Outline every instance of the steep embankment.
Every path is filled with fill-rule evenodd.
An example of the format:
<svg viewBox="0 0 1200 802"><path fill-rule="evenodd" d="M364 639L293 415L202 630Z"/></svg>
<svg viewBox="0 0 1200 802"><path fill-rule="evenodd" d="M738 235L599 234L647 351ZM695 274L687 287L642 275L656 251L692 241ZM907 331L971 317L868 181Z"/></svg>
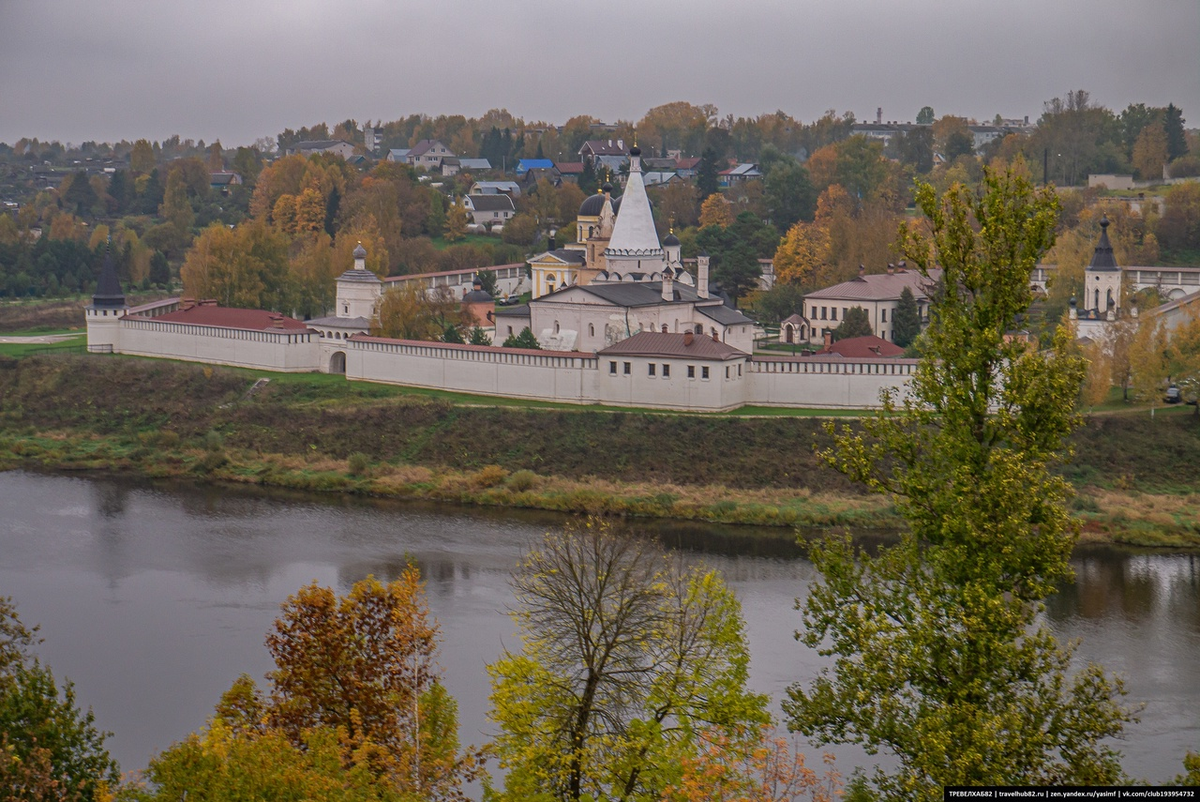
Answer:
<svg viewBox="0 0 1200 802"><path fill-rule="evenodd" d="M457 405L379 385L353 384L331 377L278 377L256 389L249 373L167 362L121 358L43 357L0 364L0 467L35 466L57 469L119 469L155 476L198 476L206 479L573 511L595 511L779 525L894 525L896 521L887 500L866 494L824 465L813 452L828 441L819 421L803 418L755 418ZM1091 419L1075 438L1079 459L1068 472L1081 491L1076 503L1091 536L1146 543L1199 544L1200 427L1184 414L1157 418L1120 416Z"/></svg>

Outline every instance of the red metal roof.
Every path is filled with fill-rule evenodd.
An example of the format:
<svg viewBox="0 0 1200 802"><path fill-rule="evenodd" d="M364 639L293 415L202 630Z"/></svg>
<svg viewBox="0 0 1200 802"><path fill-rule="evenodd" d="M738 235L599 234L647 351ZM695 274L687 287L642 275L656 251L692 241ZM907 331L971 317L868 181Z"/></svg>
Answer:
<svg viewBox="0 0 1200 802"><path fill-rule="evenodd" d="M589 352L569 351L557 351L542 349L532 349L447 343L434 341L409 340L361 335L353 335L347 339L353 342L374 342L390 344L420 346L451 350L530 355L540 356L588 358L595 358L595 354Z"/></svg>
<svg viewBox="0 0 1200 802"><path fill-rule="evenodd" d="M876 336L870 335L840 340L821 350L817 354L836 354L846 358L893 357L903 355L905 349Z"/></svg>
<svg viewBox="0 0 1200 802"><path fill-rule="evenodd" d="M598 356L638 356L681 357L724 361L730 359L744 358L750 356L734 347L701 334L665 333L642 331L599 351Z"/></svg>
<svg viewBox="0 0 1200 802"><path fill-rule="evenodd" d="M155 317L150 319L162 322L171 322L245 330L270 331L280 330L291 331L307 331L307 324L289 317L265 310L230 308L213 305L201 304L188 309L183 309Z"/></svg>

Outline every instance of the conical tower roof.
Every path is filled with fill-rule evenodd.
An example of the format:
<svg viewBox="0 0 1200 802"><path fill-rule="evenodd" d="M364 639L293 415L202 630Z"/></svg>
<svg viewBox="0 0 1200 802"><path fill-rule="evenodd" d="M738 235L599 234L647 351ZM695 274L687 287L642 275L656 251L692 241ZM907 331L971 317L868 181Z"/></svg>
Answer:
<svg viewBox="0 0 1200 802"><path fill-rule="evenodd" d="M111 244L106 248L106 251L92 305L98 308L123 308L126 304L126 299L122 290L113 258L112 259Z"/></svg>
<svg viewBox="0 0 1200 802"><path fill-rule="evenodd" d="M1107 228L1110 224L1105 215L1100 222L1102 231L1092 259L1087 269L1091 271L1119 271L1107 232Z"/></svg>
<svg viewBox="0 0 1200 802"><path fill-rule="evenodd" d="M642 174L639 148L635 145L630 151L631 162L629 176L610 242L604 253L605 257L651 258L663 256L663 251L655 228L649 200L646 191Z"/></svg>

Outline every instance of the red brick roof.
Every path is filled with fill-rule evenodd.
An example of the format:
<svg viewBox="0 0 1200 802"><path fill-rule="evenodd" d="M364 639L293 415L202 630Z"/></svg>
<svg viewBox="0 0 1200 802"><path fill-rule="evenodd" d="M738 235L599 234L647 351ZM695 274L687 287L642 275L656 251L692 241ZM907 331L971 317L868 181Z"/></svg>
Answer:
<svg viewBox="0 0 1200 802"><path fill-rule="evenodd" d="M903 355L904 349L894 344L873 335L843 339L833 343L828 347L821 350L817 354L835 354L847 358L893 357Z"/></svg>
<svg viewBox="0 0 1200 802"><path fill-rule="evenodd" d="M266 310L230 308L213 305L198 305L188 309L184 309L151 318L161 322L171 322L236 329L266 331L282 330L287 331L305 331L308 327L304 322Z"/></svg>

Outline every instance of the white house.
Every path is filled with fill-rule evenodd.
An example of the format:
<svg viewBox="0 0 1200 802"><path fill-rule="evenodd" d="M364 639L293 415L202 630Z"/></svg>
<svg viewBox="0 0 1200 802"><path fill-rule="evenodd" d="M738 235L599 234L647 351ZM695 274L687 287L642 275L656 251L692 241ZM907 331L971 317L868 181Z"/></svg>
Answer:
<svg viewBox="0 0 1200 802"><path fill-rule="evenodd" d="M470 215L472 223L477 225L496 224L503 225L516 214L516 210L512 198L506 194L489 194L485 195L464 195L461 202Z"/></svg>
<svg viewBox="0 0 1200 802"><path fill-rule="evenodd" d="M926 279L919 271L906 269L903 262L897 267L889 265L886 273L867 275L860 267L860 273L855 279L810 293L804 297L804 322L792 322L797 328L798 341L823 345L824 335L836 329L850 308L860 307L867 311L874 335L893 342L895 315L903 290L907 287L914 295L922 322L928 319L930 282L937 280L941 273L938 269L930 269L931 279Z"/></svg>

